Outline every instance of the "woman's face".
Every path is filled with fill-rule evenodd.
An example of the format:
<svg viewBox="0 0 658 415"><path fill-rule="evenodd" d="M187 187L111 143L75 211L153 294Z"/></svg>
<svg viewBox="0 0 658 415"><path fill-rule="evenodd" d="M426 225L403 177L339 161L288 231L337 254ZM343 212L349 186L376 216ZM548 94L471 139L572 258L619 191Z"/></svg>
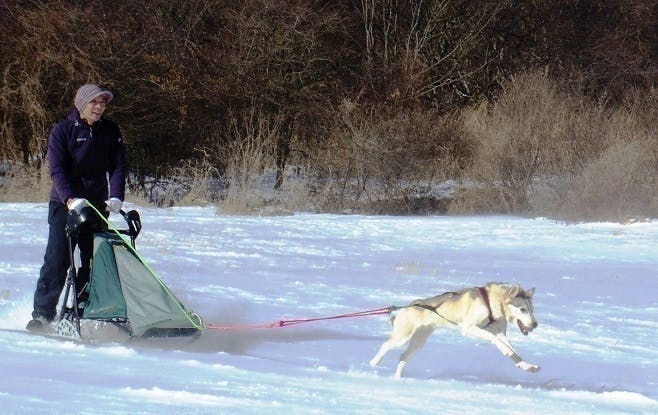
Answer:
<svg viewBox="0 0 658 415"><path fill-rule="evenodd" d="M104 96L100 96L86 104L82 111L80 115L82 119L84 119L90 125L100 120L101 117L105 110L106 104L106 100Z"/></svg>

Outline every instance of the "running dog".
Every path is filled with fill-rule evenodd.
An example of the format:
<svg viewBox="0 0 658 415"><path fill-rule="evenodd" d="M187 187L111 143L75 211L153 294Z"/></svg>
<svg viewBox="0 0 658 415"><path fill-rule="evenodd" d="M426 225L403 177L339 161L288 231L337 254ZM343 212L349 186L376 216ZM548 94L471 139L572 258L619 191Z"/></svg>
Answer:
<svg viewBox="0 0 658 415"><path fill-rule="evenodd" d="M392 330L390 338L384 342L375 356L370 362L371 367L377 366L385 354L393 349L399 348L409 343L408 348L401 354L395 376L400 378L409 358L421 348L435 329L441 326L448 326L459 328L463 335L486 340L494 344L504 355L508 357L521 369L532 372L540 371L539 366L524 361L511 344L506 336L507 323L515 323L525 336L539 325L534 317L532 299L535 289L525 291L520 286L500 283L489 283L482 287L467 288L457 292L449 292L431 298L416 300L404 307L396 307L397 311L391 320Z"/></svg>

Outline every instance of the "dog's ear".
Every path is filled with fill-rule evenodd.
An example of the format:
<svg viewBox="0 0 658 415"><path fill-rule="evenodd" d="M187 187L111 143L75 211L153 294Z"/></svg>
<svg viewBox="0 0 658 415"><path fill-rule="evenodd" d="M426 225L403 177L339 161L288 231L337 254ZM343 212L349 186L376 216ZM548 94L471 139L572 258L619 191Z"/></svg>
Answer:
<svg viewBox="0 0 658 415"><path fill-rule="evenodd" d="M521 288L519 284L515 284L509 289L508 294L509 298L512 299L516 297L519 293L521 290Z"/></svg>
<svg viewBox="0 0 658 415"><path fill-rule="evenodd" d="M534 294L535 290L534 286L533 288L525 292L525 293L528 298L532 298Z"/></svg>

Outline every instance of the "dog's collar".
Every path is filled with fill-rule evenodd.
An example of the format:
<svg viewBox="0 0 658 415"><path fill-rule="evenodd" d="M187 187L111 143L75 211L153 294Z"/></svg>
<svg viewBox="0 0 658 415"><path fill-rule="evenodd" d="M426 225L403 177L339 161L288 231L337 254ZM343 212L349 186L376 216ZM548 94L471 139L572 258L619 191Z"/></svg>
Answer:
<svg viewBox="0 0 658 415"><path fill-rule="evenodd" d="M488 325L493 323L495 320L493 316L488 294L485 288L486 287L478 287L478 289L480 293L483 298L486 305L489 313L488 318L489 320Z"/></svg>

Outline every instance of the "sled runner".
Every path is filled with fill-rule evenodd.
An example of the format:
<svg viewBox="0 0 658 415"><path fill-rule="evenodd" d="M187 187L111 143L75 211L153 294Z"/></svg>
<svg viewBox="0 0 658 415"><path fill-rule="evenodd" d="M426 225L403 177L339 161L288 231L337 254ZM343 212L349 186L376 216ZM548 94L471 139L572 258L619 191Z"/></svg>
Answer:
<svg viewBox="0 0 658 415"><path fill-rule="evenodd" d="M63 301L59 317L50 327L53 335L85 341L125 341L132 338L197 336L202 332L203 325L200 317L186 308L142 259L135 249L135 241L141 229L141 220L137 211L121 212L129 228L125 230L108 230L108 223L94 207L87 206L78 213L72 210L68 215L66 228L71 264L66 282ZM75 266L73 247L74 237L86 232L93 233L93 253L88 282L83 288L75 286L79 271Z"/></svg>

